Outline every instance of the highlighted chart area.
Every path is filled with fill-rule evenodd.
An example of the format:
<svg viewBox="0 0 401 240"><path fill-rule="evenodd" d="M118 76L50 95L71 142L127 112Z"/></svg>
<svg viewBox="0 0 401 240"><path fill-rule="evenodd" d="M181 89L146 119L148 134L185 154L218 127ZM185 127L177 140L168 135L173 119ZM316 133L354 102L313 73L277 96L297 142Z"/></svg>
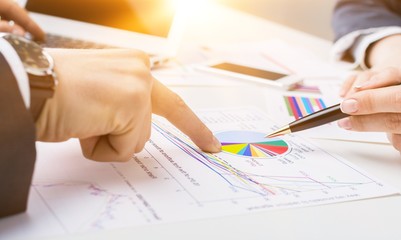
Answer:
<svg viewBox="0 0 401 240"><path fill-rule="evenodd" d="M289 149L288 144L283 140L275 138L269 139L265 137L265 133L256 132L252 131L228 131L224 132L216 133L216 136L220 141L222 145L222 151L233 154L246 157L261 158L267 158L274 157L285 154Z"/></svg>
<svg viewBox="0 0 401 240"><path fill-rule="evenodd" d="M288 112L289 115L295 117L295 119L299 119L305 116L315 112L323 109L327 107L321 98L302 97L294 96L284 96L284 99Z"/></svg>

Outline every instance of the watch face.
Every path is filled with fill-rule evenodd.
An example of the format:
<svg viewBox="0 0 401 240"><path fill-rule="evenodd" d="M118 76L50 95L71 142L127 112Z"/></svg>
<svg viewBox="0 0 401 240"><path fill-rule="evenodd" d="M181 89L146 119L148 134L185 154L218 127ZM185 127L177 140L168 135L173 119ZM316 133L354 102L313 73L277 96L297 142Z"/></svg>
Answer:
<svg viewBox="0 0 401 240"><path fill-rule="evenodd" d="M37 75L42 75L47 74L48 70L52 68L52 62L50 62L48 57L44 53L41 47L37 44L29 40L19 36L13 35L7 35L3 37L13 46L16 51L24 65L25 68L29 73Z"/></svg>

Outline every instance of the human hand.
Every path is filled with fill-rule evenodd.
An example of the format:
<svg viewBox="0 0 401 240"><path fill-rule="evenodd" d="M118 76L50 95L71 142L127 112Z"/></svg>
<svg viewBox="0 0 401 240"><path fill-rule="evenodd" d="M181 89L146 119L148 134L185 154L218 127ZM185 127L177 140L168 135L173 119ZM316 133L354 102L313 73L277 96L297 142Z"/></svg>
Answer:
<svg viewBox="0 0 401 240"><path fill-rule="evenodd" d="M15 1L11 0L0 0L0 32L8 32L23 36L26 31L32 34L33 37L38 40L44 40L45 34L41 28L31 19L25 10L18 5Z"/></svg>
<svg viewBox="0 0 401 240"><path fill-rule="evenodd" d="M221 147L209 129L205 126L179 97L152 77L150 73L148 57L143 53L133 50L112 49L108 50L79 50L47 49L55 61L59 83L53 97L48 100L36 123L37 133L37 139L41 141L62 141L72 138L79 138L84 156L97 161L126 161L136 152L142 150L146 142L150 138L152 109L157 114L164 116L186 134L203 150L216 153Z"/></svg>
<svg viewBox="0 0 401 240"><path fill-rule="evenodd" d="M401 69L401 34L395 34L381 39L369 46L366 52L365 58L367 66L371 66L371 69L353 74L345 81L340 91L340 96L344 97L361 90L386 86L393 83L393 79L398 77L399 72Z"/></svg>
<svg viewBox="0 0 401 240"><path fill-rule="evenodd" d="M349 92L341 105L342 111L353 116L338 121L338 125L344 129L358 131L373 131L386 132L390 141L397 150L401 152L401 71L397 68L390 67L378 72L372 71L364 76L368 76L361 86Z"/></svg>
<svg viewBox="0 0 401 240"><path fill-rule="evenodd" d="M394 67L388 67L380 70L374 69L368 70L356 73L347 78L343 84L340 91L340 96L345 97L351 95L356 92L364 90L384 87L393 85L397 84L401 84L401 69Z"/></svg>

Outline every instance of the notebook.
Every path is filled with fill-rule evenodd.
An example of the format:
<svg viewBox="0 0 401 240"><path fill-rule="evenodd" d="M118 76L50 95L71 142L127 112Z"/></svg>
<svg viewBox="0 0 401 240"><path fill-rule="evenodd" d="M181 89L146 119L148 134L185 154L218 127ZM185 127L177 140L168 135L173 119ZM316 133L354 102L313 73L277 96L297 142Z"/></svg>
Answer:
<svg viewBox="0 0 401 240"><path fill-rule="evenodd" d="M46 47L79 48L107 48L112 47L141 49L150 55L153 66L157 66L166 62L170 59L176 56L181 39L184 31L185 19L183 19L184 14L180 14L179 8L174 4L175 0L24 0L20 3L30 12L31 17L42 27L47 34L46 42L42 44Z"/></svg>

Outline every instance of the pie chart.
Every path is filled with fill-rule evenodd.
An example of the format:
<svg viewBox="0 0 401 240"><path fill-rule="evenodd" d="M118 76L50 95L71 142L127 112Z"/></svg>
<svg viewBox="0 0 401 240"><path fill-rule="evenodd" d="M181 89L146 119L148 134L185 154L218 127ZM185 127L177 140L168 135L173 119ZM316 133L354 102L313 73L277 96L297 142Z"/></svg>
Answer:
<svg viewBox="0 0 401 240"><path fill-rule="evenodd" d="M288 152L290 148L287 143L283 140L278 138L265 138L266 133L257 132L251 131L225 131L214 134L221 143L223 152L245 157L260 158L269 158L279 156L284 154Z"/></svg>

